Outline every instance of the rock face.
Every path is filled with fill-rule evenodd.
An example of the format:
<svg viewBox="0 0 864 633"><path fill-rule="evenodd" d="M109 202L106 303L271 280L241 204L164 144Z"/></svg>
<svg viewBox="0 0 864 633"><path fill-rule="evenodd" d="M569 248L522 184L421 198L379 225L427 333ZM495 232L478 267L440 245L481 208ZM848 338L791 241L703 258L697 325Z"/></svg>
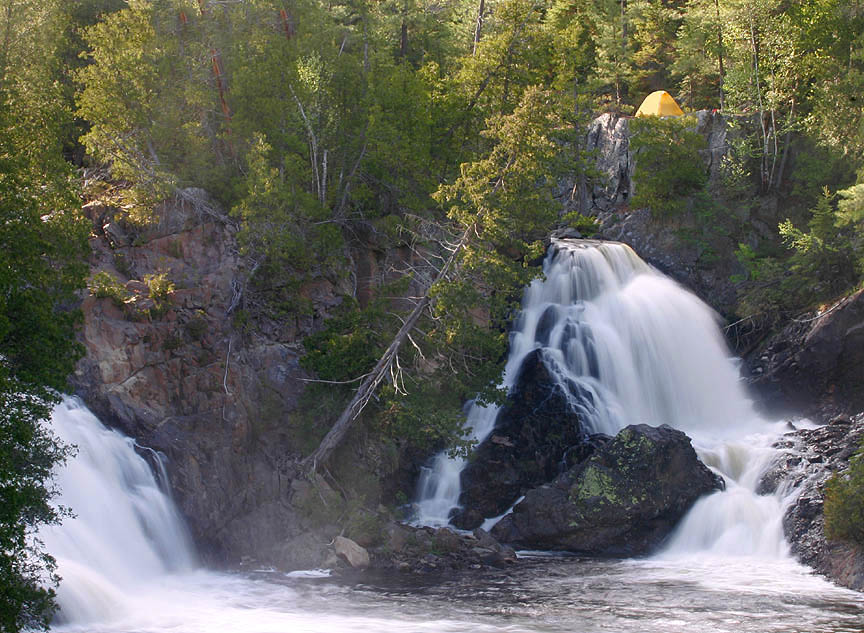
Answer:
<svg viewBox="0 0 864 633"><path fill-rule="evenodd" d="M700 225L691 217L668 218L660 222L650 210L632 207L632 198L639 188L637 165L639 157L630 147L630 118L607 113L592 121L585 139L585 148L594 153L599 177L592 182L571 181L564 184L561 196L567 211L578 210L587 215L596 216L601 225L600 237L628 244L646 261L689 288L707 303L723 314L734 314L738 294L730 277L743 271L733 254L739 243L715 234L709 241L703 240ZM720 190L723 186L723 160L729 147L730 137L755 124L753 120L743 117L736 118L734 127L729 125L729 118L717 112L705 110L693 113L696 119L696 129L705 137L707 149L703 154L709 178L709 190ZM763 239L776 240L776 226L781 219L776 204L767 203L757 206L746 204L735 210L739 221L748 221L755 231L746 238L754 247ZM758 193L754 185L751 198L756 198Z"/></svg>
<svg viewBox="0 0 864 633"><path fill-rule="evenodd" d="M823 508L825 483L834 473L843 471L864 437L864 413L851 419L845 416L838 416L829 424L813 429L804 429L786 434L774 447L784 452L761 480L761 491L769 493L782 486L796 496L784 515L783 527L793 553L800 561L839 584L858 590L864 590L864 549L850 543L828 541L825 536Z"/></svg>
<svg viewBox="0 0 864 633"><path fill-rule="evenodd" d="M812 315L791 323L768 341L755 355L750 364L753 377L751 381L769 408L780 413L790 410L825 419L839 413L856 413L864 410L864 291L859 291L822 313Z"/></svg>
<svg viewBox="0 0 864 633"><path fill-rule="evenodd" d="M338 522L345 520L345 499L322 479L296 479L294 465L316 442L316 422L298 413L307 375L299 364L302 337L320 327L345 296L353 292L351 275L320 272L306 276L297 290L297 300L307 308L279 321L247 329L238 300L248 272L238 254L234 228L200 190L187 190L154 210L157 221L133 238L134 227L120 227L118 210L95 202L84 208L94 225L90 271L105 271L115 278L125 294L125 301L87 296L82 303L84 322L81 337L87 353L73 378L76 391L102 420L167 456L173 494L204 557L212 564L234 564L247 558L286 568L309 568L322 564L329 543L342 529ZM341 485L377 507L383 493L381 483L397 465L390 453L369 444L359 429L333 461L332 476L350 483ZM165 273L175 288L152 298L147 275ZM366 285L385 275L385 266L378 266L371 281L357 275ZM367 259L377 261L375 253L364 252Z"/></svg>
<svg viewBox="0 0 864 633"><path fill-rule="evenodd" d="M565 456L570 448L580 444L584 437L578 415L569 407L567 394L550 373L541 348L528 355L524 360L505 407L501 409L491 435L477 447L461 476L462 492L460 499L461 510L451 519L454 525L463 529L472 529L480 526L484 519L498 516L507 510L526 491L538 485L552 480L564 470Z"/></svg>
<svg viewBox="0 0 864 633"><path fill-rule="evenodd" d="M551 483L528 492L523 500L494 527L492 534L500 541L527 548L570 551L588 555L611 556L632 556L649 552L661 542L700 496L722 488L722 481L700 462L686 434L667 426L632 425L627 427L593 455Z"/></svg>

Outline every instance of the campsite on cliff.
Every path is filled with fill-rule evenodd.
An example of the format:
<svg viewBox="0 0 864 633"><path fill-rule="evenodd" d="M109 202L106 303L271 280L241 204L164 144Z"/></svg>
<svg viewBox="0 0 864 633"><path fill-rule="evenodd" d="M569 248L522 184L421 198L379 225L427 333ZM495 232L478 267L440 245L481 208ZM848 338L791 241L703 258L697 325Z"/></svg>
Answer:
<svg viewBox="0 0 864 633"><path fill-rule="evenodd" d="M848 0L0 0L0 632L109 633L850 633L864 631L864 2Z"/></svg>

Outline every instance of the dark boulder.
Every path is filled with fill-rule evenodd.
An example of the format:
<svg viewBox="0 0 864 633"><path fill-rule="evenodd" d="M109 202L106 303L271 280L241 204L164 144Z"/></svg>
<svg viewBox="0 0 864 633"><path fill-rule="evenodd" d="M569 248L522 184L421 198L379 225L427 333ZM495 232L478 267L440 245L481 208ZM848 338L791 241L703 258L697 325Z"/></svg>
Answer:
<svg viewBox="0 0 864 633"><path fill-rule="evenodd" d="M651 551L664 539L698 498L723 487L723 481L699 461L688 437L682 432L665 425L658 427L635 425L626 427L613 439L597 450L592 456L551 483L530 491L514 510L497 524L492 533L500 541L527 548L570 551L588 555L613 556L633 556Z"/></svg>
<svg viewBox="0 0 864 633"><path fill-rule="evenodd" d="M462 493L459 500L461 508L452 519L453 525L463 529L473 529L481 525L484 519L502 514L524 493L540 484L553 480L566 469L565 457L569 452L579 454L574 447L583 443L584 435L578 414L571 409L566 391L551 374L544 350L539 349L526 356L508 399L508 403L499 413L494 429L488 438L478 446L461 475Z"/></svg>

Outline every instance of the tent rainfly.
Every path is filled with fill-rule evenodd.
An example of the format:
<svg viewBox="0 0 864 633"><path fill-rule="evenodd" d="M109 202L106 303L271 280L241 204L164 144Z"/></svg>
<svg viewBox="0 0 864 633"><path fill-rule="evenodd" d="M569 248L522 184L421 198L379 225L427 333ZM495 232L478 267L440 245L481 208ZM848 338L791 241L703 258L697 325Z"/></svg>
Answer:
<svg viewBox="0 0 864 633"><path fill-rule="evenodd" d="M653 116L680 116L684 114L682 110L671 95L667 91L656 91L647 96L635 114L636 117Z"/></svg>

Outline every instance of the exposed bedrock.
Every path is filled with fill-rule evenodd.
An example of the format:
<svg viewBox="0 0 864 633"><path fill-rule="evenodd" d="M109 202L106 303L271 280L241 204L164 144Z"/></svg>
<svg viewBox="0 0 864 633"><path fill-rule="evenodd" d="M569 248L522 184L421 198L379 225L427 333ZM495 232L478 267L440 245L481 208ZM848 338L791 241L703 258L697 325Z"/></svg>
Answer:
<svg viewBox="0 0 864 633"><path fill-rule="evenodd" d="M578 414L573 411L568 401L568 395L552 374L544 360L545 352L538 348L525 357L506 404L500 411L491 435L477 447L461 475L462 491L459 502L463 508L454 515L452 523L459 528L473 529L481 525L485 518L495 517L503 513L523 494L530 489L553 479L564 470L565 456L571 448L582 443L583 433Z"/></svg>
<svg viewBox="0 0 864 633"><path fill-rule="evenodd" d="M499 541L530 549L565 550L586 555L607 556L632 556L647 553L660 544L699 497L723 488L723 481L699 461L688 437L682 432L667 426L632 425L625 428L590 457L550 483L528 492L519 504L495 526L492 533Z"/></svg>
<svg viewBox="0 0 864 633"><path fill-rule="evenodd" d="M752 382L768 408L777 413L796 412L823 420L839 413L853 414L864 410L864 291L859 291L822 312L803 316L791 322L764 344L751 361Z"/></svg>
<svg viewBox="0 0 864 633"><path fill-rule="evenodd" d="M803 429L785 434L774 446L782 451L774 464L764 475L760 485L762 493L771 493L779 487L787 489L794 499L785 512L783 526L793 554L802 562L837 583L858 590L864 590L864 550L854 543L827 540L824 528L824 485L833 474L842 472L848 467L850 458L858 448L864 435L864 413L853 417L838 415L827 424L814 429Z"/></svg>

